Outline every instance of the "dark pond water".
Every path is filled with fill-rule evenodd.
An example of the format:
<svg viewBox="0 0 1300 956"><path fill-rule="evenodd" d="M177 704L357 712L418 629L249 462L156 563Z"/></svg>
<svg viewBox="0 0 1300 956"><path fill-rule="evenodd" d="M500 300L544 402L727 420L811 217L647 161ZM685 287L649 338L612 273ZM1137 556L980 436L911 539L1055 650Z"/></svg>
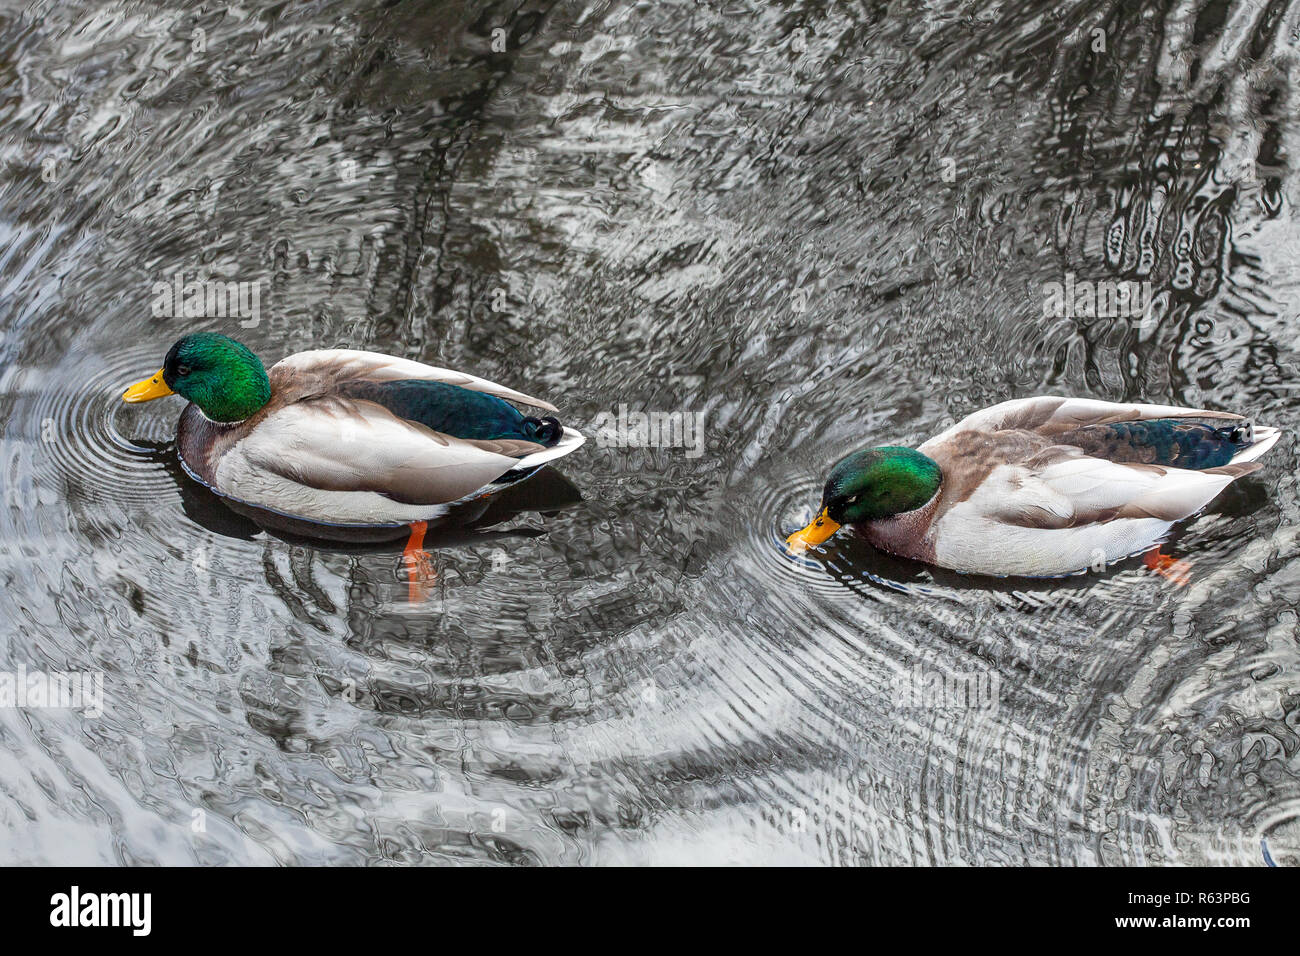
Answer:
<svg viewBox="0 0 1300 956"><path fill-rule="evenodd" d="M1234 409L1294 434L1299 426L1298 3L750 2L739 0L567 3L294 2L235 5L51 0L0 12L0 668L103 673L103 711L0 707L0 819L4 862L131 863L1293 863L1300 859L1300 519L1292 438L1182 530L1169 551L1192 562L1192 583L1177 589L1137 562L1050 584L960 578L838 540L815 562L783 559L778 541L807 515L828 465L865 444L917 444L968 411L1012 397L1056 393ZM269 362L306 347L361 347L466 370L555 400L565 422L588 432L631 412L681 413L702 427L696 448L589 445L495 504L474 527L429 541L436 579L425 602L409 604L399 545L351 549L282 539L229 512L181 473L171 444L180 401L123 406L121 389L156 369L170 343L194 328L233 333ZM258 313L236 318L154 316L154 286L177 277L256 283ZM1153 300L1141 317L1044 316L1044 289L1069 280L1149 282ZM978 707L903 692L937 675L974 682Z"/></svg>

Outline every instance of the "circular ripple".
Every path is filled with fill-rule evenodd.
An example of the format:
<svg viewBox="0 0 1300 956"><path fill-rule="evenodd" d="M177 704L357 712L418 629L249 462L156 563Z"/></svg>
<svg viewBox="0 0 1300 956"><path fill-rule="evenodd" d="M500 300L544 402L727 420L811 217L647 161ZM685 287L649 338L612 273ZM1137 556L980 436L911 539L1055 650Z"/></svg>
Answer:
<svg viewBox="0 0 1300 956"><path fill-rule="evenodd" d="M156 506L160 498L174 497L177 489L165 466L180 409L178 402L164 401L135 406L121 402L121 394L130 383L150 375L160 363L158 346L141 344L108 356L70 352L58 366L38 374L43 387L33 388L7 428L10 437L29 444L33 484L40 488L67 484L70 498L97 503L110 502L126 506Z"/></svg>
<svg viewBox="0 0 1300 956"><path fill-rule="evenodd" d="M757 493L756 499L746 499L750 509L750 519L745 524L746 544L756 573L770 587L782 590L796 588L805 593L814 593L824 600L855 602L862 600L853 587L855 582L866 582L900 591L909 591L913 588L860 563L861 550L850 533L842 532L815 549L798 556L788 553L786 546L788 536L813 520L821 493L821 482L811 477L772 482Z"/></svg>

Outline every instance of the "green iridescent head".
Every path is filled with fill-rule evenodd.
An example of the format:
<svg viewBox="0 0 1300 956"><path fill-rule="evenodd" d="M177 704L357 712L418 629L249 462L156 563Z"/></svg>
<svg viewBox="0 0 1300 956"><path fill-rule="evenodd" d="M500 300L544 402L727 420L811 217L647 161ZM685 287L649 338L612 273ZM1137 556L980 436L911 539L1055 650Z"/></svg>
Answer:
<svg viewBox="0 0 1300 956"><path fill-rule="evenodd" d="M942 484L942 471L937 463L914 449L886 446L856 452L839 461L832 469L825 483L818 515L807 527L789 537L788 542L793 550L802 550L811 545L821 544L845 524L857 524L891 517L921 508L936 494Z"/></svg>
<svg viewBox="0 0 1300 956"><path fill-rule="evenodd" d="M254 414L269 402L271 395L270 383L265 368L255 354L244 345L229 337L213 333L193 333L177 341L168 352L161 370L152 377L130 387L122 397L126 402L143 402L174 393L191 401L211 420L225 423L238 422Z"/></svg>
<svg viewBox="0 0 1300 956"><path fill-rule="evenodd" d="M919 508L929 501L941 484L942 474L937 462L912 449L888 446L858 451L844 458L832 468L823 489L822 507L830 518L840 524L851 524L885 518Z"/></svg>

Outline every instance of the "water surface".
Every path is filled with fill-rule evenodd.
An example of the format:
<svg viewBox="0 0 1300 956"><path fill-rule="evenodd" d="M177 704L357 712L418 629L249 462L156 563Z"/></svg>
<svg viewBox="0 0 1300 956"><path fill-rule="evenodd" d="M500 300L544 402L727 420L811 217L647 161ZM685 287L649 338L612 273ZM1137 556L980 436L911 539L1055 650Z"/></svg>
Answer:
<svg viewBox="0 0 1300 956"><path fill-rule="evenodd" d="M1292 438L1182 530L1168 550L1193 562L1192 584L1175 589L1134 560L1097 574L1048 583L967 578L888 558L840 537L817 560L785 560L778 542L808 514L829 464L864 444L917 444L969 411L1009 398L1054 393L1232 409L1296 434L1299 289L1296 3L1126 3L372 2L248 4L51 0L0 12L0 669L101 670L105 714L0 708L0 822L6 863L591 863L1244 864L1300 860L1300 519ZM579 429L626 410L701 415L702 450L587 446L456 534L429 541L437 578L425 603L409 605L398 546L347 549L276 537L227 510L181 473L171 443L180 401L123 406L122 388L156 369L171 342L194 328L235 334L269 362L311 346L366 348L469 371L552 399ZM154 316L153 287L178 275L260 283L258 319ZM1044 288L1067 276L1152 283L1144 317L1043 317ZM903 693L918 677L955 676L995 693L975 707Z"/></svg>

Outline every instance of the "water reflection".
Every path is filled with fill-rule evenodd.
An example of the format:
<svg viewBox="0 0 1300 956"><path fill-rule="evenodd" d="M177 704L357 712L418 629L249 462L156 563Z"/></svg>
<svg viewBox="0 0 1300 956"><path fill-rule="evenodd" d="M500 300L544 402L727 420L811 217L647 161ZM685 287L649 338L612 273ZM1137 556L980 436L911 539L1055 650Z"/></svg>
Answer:
<svg viewBox="0 0 1300 956"><path fill-rule="evenodd" d="M1299 15L1293 5L937 4L911 11L828 3L375 4L351 0L250 10L119 3L37 3L0 19L0 297L1 661L104 671L106 716L0 709L0 812L11 862L389 863L804 862L1116 864L1296 862L1300 791L1294 767L1298 585L1295 453L1288 440L1173 542L1194 565L1188 589L1168 589L1136 563L1052 584L961 578L836 540L825 559L792 563L779 548L830 463L858 446L922 441L974 407L1044 391L1239 409L1294 434L1297 290L1292 70ZM176 405L120 406L115 397L185 329L230 331L268 360L312 346L363 347L455 367L551 396L580 428L627 407L702 415L704 453L596 444L514 489L457 536L430 541L438 580L425 605L407 605L398 544L347 548L265 533L187 481L171 452ZM154 317L150 289L178 274L261 283L260 322ZM1066 277L1152 282L1154 309L1136 317L1043 316L1043 288ZM959 675L1000 690L993 708L898 692L916 678L946 688Z"/></svg>

